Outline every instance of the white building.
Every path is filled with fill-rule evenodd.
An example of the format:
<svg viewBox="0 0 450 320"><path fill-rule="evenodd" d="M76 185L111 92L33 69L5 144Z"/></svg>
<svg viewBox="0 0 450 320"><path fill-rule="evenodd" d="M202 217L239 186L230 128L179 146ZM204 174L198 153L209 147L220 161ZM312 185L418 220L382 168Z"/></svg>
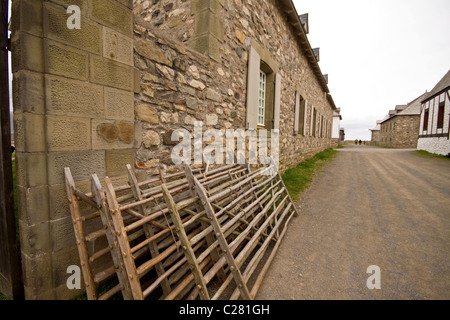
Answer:
<svg viewBox="0 0 450 320"><path fill-rule="evenodd" d="M334 111L333 116L332 135L332 139L340 139L340 132L341 128L340 127L340 123L342 119L342 117L340 114L341 109L339 108L335 110Z"/></svg>
<svg viewBox="0 0 450 320"><path fill-rule="evenodd" d="M446 155L450 155L450 136L449 132L450 114L450 70L426 97L422 102L418 146L418 150L424 150L435 154Z"/></svg>

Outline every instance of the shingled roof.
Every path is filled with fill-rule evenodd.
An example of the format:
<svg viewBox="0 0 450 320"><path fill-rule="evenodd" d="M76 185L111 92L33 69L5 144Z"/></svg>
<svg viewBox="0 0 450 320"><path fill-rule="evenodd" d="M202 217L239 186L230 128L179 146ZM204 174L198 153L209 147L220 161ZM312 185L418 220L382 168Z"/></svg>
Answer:
<svg viewBox="0 0 450 320"><path fill-rule="evenodd" d="M421 105L422 99L426 97L428 94L429 93L425 93L423 94L414 100L412 102L408 103L407 108L400 112L398 115L420 115L421 111Z"/></svg>
<svg viewBox="0 0 450 320"><path fill-rule="evenodd" d="M397 105L395 109L396 110L391 110L389 111L389 115L383 119L380 123L383 123L397 116L416 115L420 115L421 101L430 93L425 93L406 105Z"/></svg>
<svg viewBox="0 0 450 320"><path fill-rule="evenodd" d="M423 99L421 102L423 103L431 99L447 89L450 88L450 69L447 73L438 83Z"/></svg>

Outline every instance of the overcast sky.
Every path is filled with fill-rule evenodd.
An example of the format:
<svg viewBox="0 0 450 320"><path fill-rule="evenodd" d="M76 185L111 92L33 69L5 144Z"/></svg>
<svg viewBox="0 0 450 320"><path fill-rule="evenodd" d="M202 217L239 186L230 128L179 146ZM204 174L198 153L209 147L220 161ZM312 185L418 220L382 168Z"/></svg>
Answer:
<svg viewBox="0 0 450 320"><path fill-rule="evenodd" d="M450 68L450 0L445 0L293 0L299 14L309 13L309 40L313 48L320 47L320 66L323 73L329 75L329 88L337 106L342 109L341 113L343 117L342 125L346 130L346 139L370 139L370 129L398 104L405 104L415 99L427 90L431 90Z"/></svg>

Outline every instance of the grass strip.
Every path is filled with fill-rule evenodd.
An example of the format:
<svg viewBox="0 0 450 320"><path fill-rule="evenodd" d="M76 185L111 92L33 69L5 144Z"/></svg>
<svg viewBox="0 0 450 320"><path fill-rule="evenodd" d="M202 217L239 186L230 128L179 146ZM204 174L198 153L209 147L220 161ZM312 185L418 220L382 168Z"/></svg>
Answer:
<svg viewBox="0 0 450 320"><path fill-rule="evenodd" d="M338 151L331 149L327 149L317 154L313 157L304 161L294 168L288 170L281 176L293 200L294 201L298 201L301 195L310 185L313 179L314 174L320 170L323 166L333 160L337 156Z"/></svg>

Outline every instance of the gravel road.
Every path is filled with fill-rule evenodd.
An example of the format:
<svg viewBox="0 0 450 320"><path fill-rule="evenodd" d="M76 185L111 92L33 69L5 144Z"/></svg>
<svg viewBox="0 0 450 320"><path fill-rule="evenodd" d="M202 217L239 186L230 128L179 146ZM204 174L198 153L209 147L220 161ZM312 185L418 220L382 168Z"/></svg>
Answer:
<svg viewBox="0 0 450 320"><path fill-rule="evenodd" d="M450 161L444 159L424 158L417 155L411 150L401 150L374 148L363 146L347 146L339 152L336 159L316 175L310 189L303 194L300 203L301 216L292 220L283 242L256 298L260 300L277 300L342 299L346 300L387 299L450 299ZM371 274L367 274L367 268L372 265L380 266L381 272L381 289L369 290L366 284Z"/></svg>

